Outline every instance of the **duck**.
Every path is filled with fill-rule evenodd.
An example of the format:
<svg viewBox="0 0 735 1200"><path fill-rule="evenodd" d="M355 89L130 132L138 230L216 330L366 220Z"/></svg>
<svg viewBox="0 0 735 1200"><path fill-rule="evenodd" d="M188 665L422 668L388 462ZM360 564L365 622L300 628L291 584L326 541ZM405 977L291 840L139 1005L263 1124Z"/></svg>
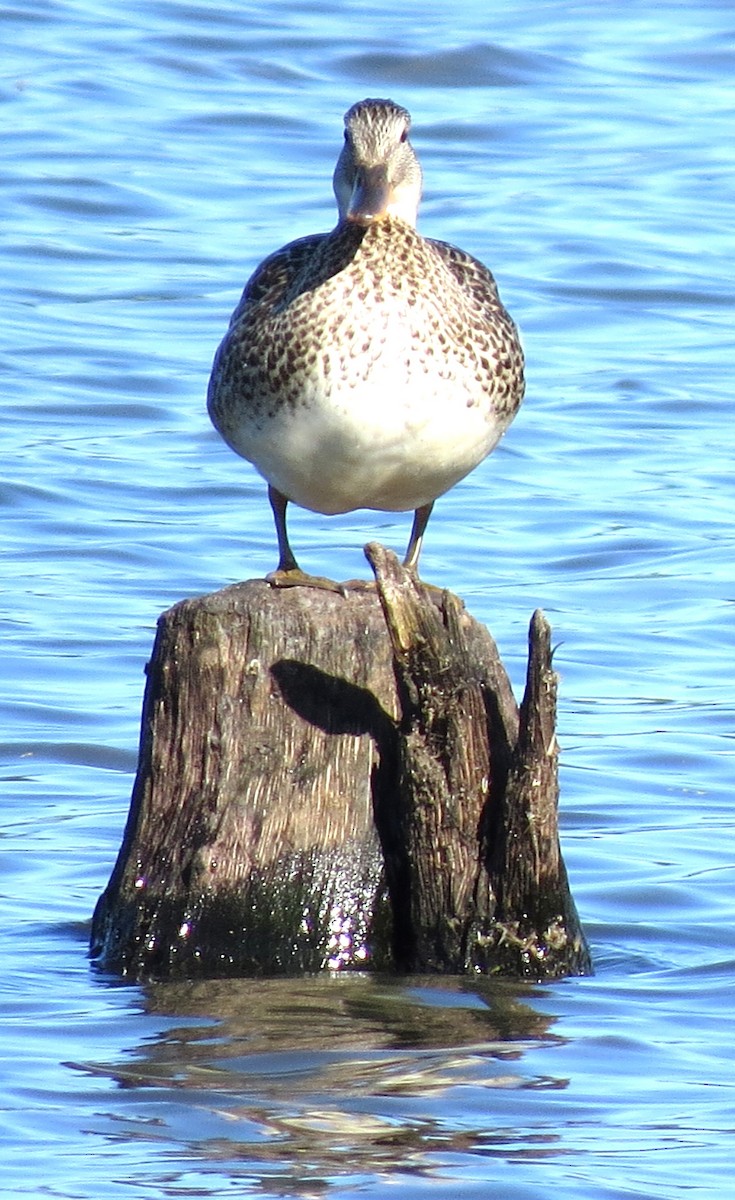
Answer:
<svg viewBox="0 0 735 1200"><path fill-rule="evenodd" d="M230 448L252 464L266 481L278 545L278 566L265 578L274 586L325 585L325 581L300 570L286 531L289 503L327 516L362 509L415 514L403 566L417 578L423 540L434 503L489 456L516 414L524 394L524 356L517 327L502 304L493 274L476 258L447 242L423 236L416 227L424 177L409 136L411 113L393 100L368 98L351 106L344 116L344 139L332 178L338 213L334 229L298 238L266 257L249 279L213 361L206 403L212 424Z"/></svg>

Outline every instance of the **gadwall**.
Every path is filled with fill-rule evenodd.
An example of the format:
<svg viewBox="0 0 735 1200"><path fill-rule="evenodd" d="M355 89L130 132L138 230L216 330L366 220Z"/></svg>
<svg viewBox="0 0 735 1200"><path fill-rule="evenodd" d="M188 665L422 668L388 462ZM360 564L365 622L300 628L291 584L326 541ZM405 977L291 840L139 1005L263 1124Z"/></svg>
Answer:
<svg viewBox="0 0 735 1200"><path fill-rule="evenodd" d="M523 355L515 325L501 303L494 278L483 264L451 244L421 236L415 228L422 187L422 170L409 140L410 113L390 100L365 99L346 112L344 142L332 180L340 217L333 231L299 238L265 259L249 280L213 363L207 406L213 424L232 449L254 464L266 481L278 536L279 564L268 580L277 586L321 582L299 570L285 527L288 501L326 515L361 509L415 512L404 565L417 575L422 540L434 501L470 472L493 450L517 411L524 392Z"/></svg>

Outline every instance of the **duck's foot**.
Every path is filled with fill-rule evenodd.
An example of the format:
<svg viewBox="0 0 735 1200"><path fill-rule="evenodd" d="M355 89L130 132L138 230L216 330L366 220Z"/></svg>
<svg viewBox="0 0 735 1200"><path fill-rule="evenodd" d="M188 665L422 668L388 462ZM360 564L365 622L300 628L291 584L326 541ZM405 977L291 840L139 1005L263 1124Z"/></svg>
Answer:
<svg viewBox="0 0 735 1200"><path fill-rule="evenodd" d="M422 580L417 581L424 590L429 600L438 607L442 607L445 597L448 593L446 589Z"/></svg>
<svg viewBox="0 0 735 1200"><path fill-rule="evenodd" d="M306 587L334 592L346 596L346 585L327 578L308 574L297 567L284 569L280 567L265 577L268 584L275 588Z"/></svg>
<svg viewBox="0 0 735 1200"><path fill-rule="evenodd" d="M426 600L438 609L442 609L445 601L446 590L438 586L424 581L414 576L414 581L423 592ZM377 585L375 580L350 579L339 585L345 596L349 593L376 593Z"/></svg>
<svg viewBox="0 0 735 1200"><path fill-rule="evenodd" d="M376 584L374 579L370 580L366 579L351 579L343 582L339 585L345 595L349 592L376 592Z"/></svg>

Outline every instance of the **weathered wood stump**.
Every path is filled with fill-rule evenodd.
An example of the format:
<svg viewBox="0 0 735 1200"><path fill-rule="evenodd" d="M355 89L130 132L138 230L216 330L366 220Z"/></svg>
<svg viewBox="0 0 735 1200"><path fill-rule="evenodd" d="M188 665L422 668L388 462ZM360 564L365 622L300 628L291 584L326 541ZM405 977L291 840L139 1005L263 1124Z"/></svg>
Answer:
<svg viewBox="0 0 735 1200"><path fill-rule="evenodd" d="M132 977L265 974L343 967L385 967L407 972L486 972L536 979L588 973L592 966L560 854L557 820L556 676L552 670L549 627L540 612L531 621L527 688L519 711L493 639L454 595L417 584L391 553L374 544L367 549L378 587L340 593L302 588L279 590L255 580L176 605L160 617L144 699L139 764L123 843L108 886L96 906L91 951L105 967Z"/></svg>

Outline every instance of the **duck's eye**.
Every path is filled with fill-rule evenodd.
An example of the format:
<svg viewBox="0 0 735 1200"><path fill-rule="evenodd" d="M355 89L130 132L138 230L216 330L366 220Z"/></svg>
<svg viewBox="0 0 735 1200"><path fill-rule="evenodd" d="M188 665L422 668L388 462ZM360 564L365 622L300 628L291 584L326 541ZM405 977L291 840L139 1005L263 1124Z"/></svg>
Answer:
<svg viewBox="0 0 735 1200"><path fill-rule="evenodd" d="M408 134L408 130L406 127L402 132L400 136L400 142L404 144L407 140Z"/></svg>

